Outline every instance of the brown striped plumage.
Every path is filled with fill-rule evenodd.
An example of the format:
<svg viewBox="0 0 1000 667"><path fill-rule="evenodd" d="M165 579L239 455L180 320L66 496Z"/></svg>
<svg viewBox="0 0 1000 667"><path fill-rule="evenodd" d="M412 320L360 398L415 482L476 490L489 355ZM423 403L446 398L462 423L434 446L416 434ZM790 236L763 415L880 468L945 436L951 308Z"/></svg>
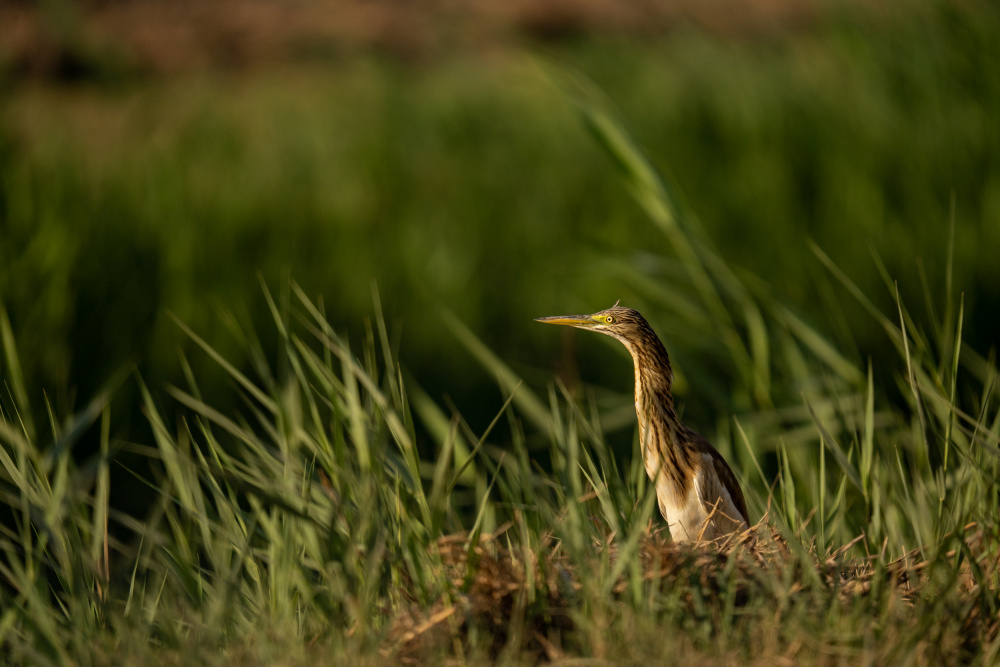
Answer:
<svg viewBox="0 0 1000 667"><path fill-rule="evenodd" d="M673 539L680 541L710 540L746 527L748 518L745 500L736 477L722 456L699 434L682 423L677 417L671 390L673 375L666 349L644 318L637 311L617 305L592 315L561 316L538 318L540 322L573 326L609 335L623 343L633 357L635 376L635 401L645 470L656 487L660 511L669 524Z"/></svg>

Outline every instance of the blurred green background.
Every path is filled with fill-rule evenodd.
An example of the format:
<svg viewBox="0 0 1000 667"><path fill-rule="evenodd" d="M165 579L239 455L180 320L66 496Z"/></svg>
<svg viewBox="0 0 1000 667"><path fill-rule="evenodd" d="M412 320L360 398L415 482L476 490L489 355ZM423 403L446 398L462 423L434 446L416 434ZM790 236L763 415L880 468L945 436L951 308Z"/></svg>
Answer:
<svg viewBox="0 0 1000 667"><path fill-rule="evenodd" d="M502 46L445 48L418 59L376 48L304 56L243 68L203 68L176 74L138 72L93 58L69 80L24 75L12 64L4 67L0 127L0 299L9 313L31 395L46 395L58 415L77 409L118 370L134 364L150 387L184 383L177 351L187 351L197 372L206 363L168 313L250 367L228 322L256 322L267 352L274 338L257 274L275 291L288 276L322 300L332 323L360 341L371 313L374 280L405 369L437 401L447 395L474 427L483 428L503 401L494 379L459 346L442 321L440 305L453 312L500 357L540 388L557 374L613 390L615 406L630 404L632 370L622 351L602 340L539 328L534 316L597 311L618 299L643 311L665 339L681 375L678 390L693 424L709 432L716 421L757 406L724 390L732 373L701 335L674 324L675 304L653 286L676 270L669 247L629 194L550 72L576 72L603 89L654 163L673 179L702 226L697 235L734 265L763 279L770 291L860 359L892 349L877 323L834 283L806 241L813 240L886 312L895 312L892 280L911 309L921 310L926 293L943 300L951 222L954 226L954 291L965 293L965 338L974 350L995 349L1000 318L1000 12L994 2L907 2L891 11L861 5L821 11L796 25L732 34L681 23L641 36L579 29L547 37L515 36ZM116 389L113 414L118 438L147 440L132 381ZM224 409L239 400L222 373L198 373L206 402Z"/></svg>

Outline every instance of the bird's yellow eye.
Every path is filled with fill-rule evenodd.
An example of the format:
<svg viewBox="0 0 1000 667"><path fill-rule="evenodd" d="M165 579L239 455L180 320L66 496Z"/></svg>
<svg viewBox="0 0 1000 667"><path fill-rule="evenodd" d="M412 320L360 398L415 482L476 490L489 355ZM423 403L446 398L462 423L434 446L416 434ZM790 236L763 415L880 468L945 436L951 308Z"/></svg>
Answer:
<svg viewBox="0 0 1000 667"><path fill-rule="evenodd" d="M614 317L609 315L607 316L606 317L606 323L611 324L614 322Z"/></svg>

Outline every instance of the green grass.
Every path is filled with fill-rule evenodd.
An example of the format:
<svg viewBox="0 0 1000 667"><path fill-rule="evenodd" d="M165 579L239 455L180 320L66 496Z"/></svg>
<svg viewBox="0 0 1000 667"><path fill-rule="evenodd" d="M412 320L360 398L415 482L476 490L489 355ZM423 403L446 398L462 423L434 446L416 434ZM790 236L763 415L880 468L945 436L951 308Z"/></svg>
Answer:
<svg viewBox="0 0 1000 667"><path fill-rule="evenodd" d="M995 392L996 364L962 342L969 314L960 295L926 296L937 317L915 317L904 298L885 312L817 247L812 253L829 273L830 289L854 296L896 351L859 364L824 332L809 325L760 281L734 268L704 241L688 209L676 199L599 94L572 77L561 81L669 250L670 273L642 285L660 303L674 303L673 324L696 335L732 368L731 402L757 406L716 422L715 442L742 471L751 511L775 529L762 529L760 554L679 547L663 541L652 495L636 452L621 458L606 441L608 415L596 389L573 393L562 383L527 383L468 326L445 310L428 314L500 383L490 426L478 429L421 389L418 376L406 373L376 290L365 336L353 344L330 324L329 307L289 280L260 296L277 347L268 352L250 325L232 328L251 369L244 371L181 319L174 321L194 349L180 357L185 383L159 391L136 382L150 429L148 439L128 442L111 436L112 401L106 391L74 417L35 423L14 334L5 315L0 319L8 392L2 399L2 500L9 514L0 543L0 651L12 662L110 664L121 660L221 664L335 664L407 659L523 663L579 657L640 664L672 655L677 661L820 664L840 663L993 664L998 658L1000 403ZM130 514L110 503L112 471L128 452L151 464L149 474L133 467L157 495L148 513ZM222 412L205 399L194 355L215 366L242 407ZM75 458L72 447L89 427L99 432L99 454Z"/></svg>

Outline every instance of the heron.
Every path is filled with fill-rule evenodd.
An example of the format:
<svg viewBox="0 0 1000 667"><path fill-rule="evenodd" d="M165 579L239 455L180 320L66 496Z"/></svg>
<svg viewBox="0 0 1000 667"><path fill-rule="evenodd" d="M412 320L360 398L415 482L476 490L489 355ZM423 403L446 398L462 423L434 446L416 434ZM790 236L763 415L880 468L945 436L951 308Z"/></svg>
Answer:
<svg viewBox="0 0 1000 667"><path fill-rule="evenodd" d="M746 528L748 524L746 504L739 482L724 458L702 435L685 425L677 416L672 391L673 374L667 351L655 332L638 311L618 304L590 315L553 316L537 318L537 322L570 326L611 336L624 344L633 359L635 378L635 404L639 429L640 447L646 473L655 485L659 509L668 525L672 538L679 542L710 541Z"/></svg>

